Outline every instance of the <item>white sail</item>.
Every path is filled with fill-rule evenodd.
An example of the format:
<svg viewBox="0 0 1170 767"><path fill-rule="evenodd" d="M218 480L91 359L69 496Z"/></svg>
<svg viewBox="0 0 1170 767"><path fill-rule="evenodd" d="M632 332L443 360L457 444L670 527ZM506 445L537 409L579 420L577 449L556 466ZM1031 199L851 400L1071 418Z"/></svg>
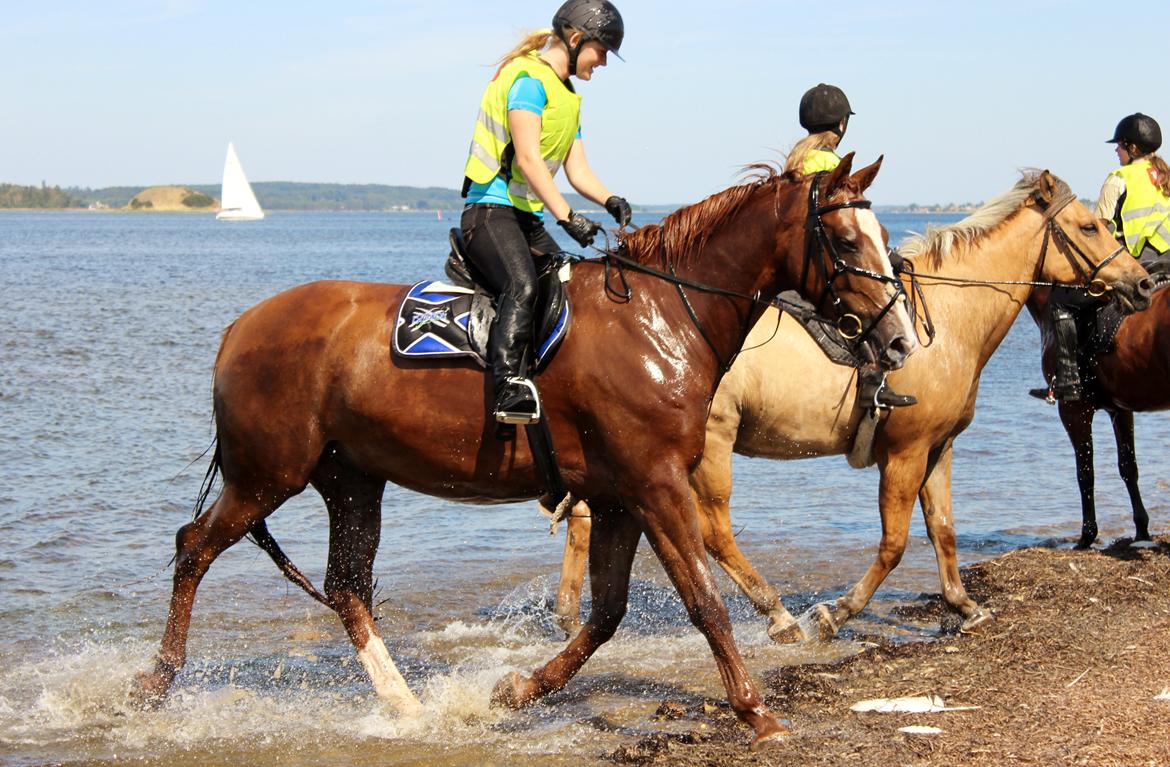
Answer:
<svg viewBox="0 0 1170 767"><path fill-rule="evenodd" d="M233 146L229 141L223 175L220 211L217 215L217 219L230 220L259 220L264 218L264 214L245 175Z"/></svg>

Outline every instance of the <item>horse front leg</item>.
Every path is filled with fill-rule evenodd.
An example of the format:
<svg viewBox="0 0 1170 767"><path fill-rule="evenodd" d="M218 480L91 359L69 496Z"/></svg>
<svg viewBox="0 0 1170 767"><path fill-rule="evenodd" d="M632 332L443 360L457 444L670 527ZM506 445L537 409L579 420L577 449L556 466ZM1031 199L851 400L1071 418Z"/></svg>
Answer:
<svg viewBox="0 0 1170 767"><path fill-rule="evenodd" d="M1140 494L1139 477L1134 439L1134 423L1133 412L1128 410L1109 410L1116 441L1119 473L1125 484L1130 497L1135 528L1135 542L1152 540L1149 531L1149 518Z"/></svg>
<svg viewBox="0 0 1170 767"><path fill-rule="evenodd" d="M195 595L202 578L219 555L243 538L254 524L264 519L294 492L285 490L274 496L271 492L253 492L228 483L210 507L191 522L181 527L176 534L176 552L172 596L163 638L151 670L137 674L130 700L138 707L147 708L159 705L166 696L179 670L185 665L188 634Z"/></svg>
<svg viewBox="0 0 1170 767"><path fill-rule="evenodd" d="M732 485L731 444L709 429L702 460L690 478L702 539L708 552L749 599L757 611L768 619L767 633L772 640L779 643L792 643L802 641L805 637L797 620L783 605L779 594L753 566L737 545L730 517L729 504Z"/></svg>
<svg viewBox="0 0 1170 767"><path fill-rule="evenodd" d="M324 592L329 607L337 613L378 696L406 717L421 714L422 706L397 668L376 626L372 615L373 569L381 534L381 500L385 483L367 476L331 456L322 460L311 480L324 499L329 515L329 547Z"/></svg>
<svg viewBox="0 0 1170 767"><path fill-rule="evenodd" d="M588 557L592 522L590 506L584 501L579 501L572 509L566 524L566 538L554 615L556 623L570 638L579 632L582 625L580 619L580 599Z"/></svg>
<svg viewBox="0 0 1170 767"><path fill-rule="evenodd" d="M624 508L593 509L592 531L589 540L589 563L592 606L587 622L560 653L530 677L513 672L501 679L493 689L491 702L517 708L564 687L598 648L612 637L626 612L631 569L641 532L638 522Z"/></svg>
<svg viewBox="0 0 1170 767"><path fill-rule="evenodd" d="M916 497L923 485L927 459L926 449L915 449L895 455L888 455L880 464L881 476L879 494L882 535L876 559L859 582L833 603L816 605L812 617L817 627L820 638L827 639L835 635L843 624L863 609L886 577L899 563L904 553L908 537L909 523Z"/></svg>
<svg viewBox="0 0 1170 767"><path fill-rule="evenodd" d="M730 620L709 566L696 520L692 499L684 484L660 486L656 493L648 487L638 507L647 537L680 596L692 622L705 636L712 650L733 711L740 720L752 728L755 734L752 744L753 750L782 740L789 732L768 710L743 662L732 635Z"/></svg>
<svg viewBox="0 0 1170 767"><path fill-rule="evenodd" d="M949 606L965 618L960 630L967 632L973 631L994 618L992 614L969 597L961 581L956 554L956 539L952 508L951 477L953 453L952 441L948 440L928 474L919 496L919 500L928 534L935 551L943 597Z"/></svg>
<svg viewBox="0 0 1170 767"><path fill-rule="evenodd" d="M1098 531L1095 508L1094 451L1092 429L1092 419L1095 411L1092 406L1083 401L1066 402L1062 401L1058 407L1060 418L1074 450L1077 481L1081 499L1082 517L1082 528L1080 538L1075 548L1081 550L1089 548L1098 536Z"/></svg>

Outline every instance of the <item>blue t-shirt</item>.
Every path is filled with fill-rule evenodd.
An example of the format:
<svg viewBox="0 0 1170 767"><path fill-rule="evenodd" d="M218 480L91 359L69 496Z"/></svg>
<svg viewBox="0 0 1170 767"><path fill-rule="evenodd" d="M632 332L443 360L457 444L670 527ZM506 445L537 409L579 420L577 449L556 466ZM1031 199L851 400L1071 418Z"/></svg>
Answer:
<svg viewBox="0 0 1170 767"><path fill-rule="evenodd" d="M543 84L537 79L527 75L520 75L509 90L507 105L508 110L521 109L541 115L548 101ZM502 174L498 174L494 179L486 184L471 183L466 200L468 204L486 203L511 206L512 204L507 192L507 183ZM581 139L581 131L579 126L576 138Z"/></svg>

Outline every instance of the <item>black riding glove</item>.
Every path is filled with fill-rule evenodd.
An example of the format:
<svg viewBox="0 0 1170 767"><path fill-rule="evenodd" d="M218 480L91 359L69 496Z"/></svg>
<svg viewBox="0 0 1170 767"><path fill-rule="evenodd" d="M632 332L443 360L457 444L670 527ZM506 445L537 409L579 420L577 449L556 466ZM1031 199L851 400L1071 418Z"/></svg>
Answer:
<svg viewBox="0 0 1170 767"><path fill-rule="evenodd" d="M591 245L596 235L601 229L601 225L581 215L570 210L568 217L557 222L582 248Z"/></svg>
<svg viewBox="0 0 1170 767"><path fill-rule="evenodd" d="M609 197L605 202L604 207L613 217L620 228L624 228L630 225L632 214L631 205L623 198L615 195Z"/></svg>

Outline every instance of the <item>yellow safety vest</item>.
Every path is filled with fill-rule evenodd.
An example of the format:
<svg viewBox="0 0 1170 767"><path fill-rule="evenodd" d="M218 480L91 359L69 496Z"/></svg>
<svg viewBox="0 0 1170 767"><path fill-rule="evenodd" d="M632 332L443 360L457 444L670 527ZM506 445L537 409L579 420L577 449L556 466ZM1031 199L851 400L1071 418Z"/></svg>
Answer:
<svg viewBox="0 0 1170 767"><path fill-rule="evenodd" d="M1147 243L1161 253L1170 252L1170 200L1155 183L1156 172L1148 159L1139 159L1112 172L1125 182L1125 195L1119 213L1121 230L1125 246L1133 256L1138 257Z"/></svg>
<svg viewBox="0 0 1170 767"><path fill-rule="evenodd" d="M521 75L537 78L543 86L548 100L541 117L540 153L551 175L555 176L568 155L578 132L580 112L580 96L569 89L546 62L540 59L536 50L505 64L485 89L465 168L465 175L475 183L487 184L502 172L511 176L508 180L508 192L511 202L517 209L534 213L545 207L525 180L517 164L503 169L501 159L511 142L507 116L507 99L511 87Z"/></svg>
<svg viewBox="0 0 1170 767"><path fill-rule="evenodd" d="M833 152L828 150L819 149L809 151L805 156L803 163L803 173L806 175L824 171L830 171L836 168L840 162L840 158Z"/></svg>

